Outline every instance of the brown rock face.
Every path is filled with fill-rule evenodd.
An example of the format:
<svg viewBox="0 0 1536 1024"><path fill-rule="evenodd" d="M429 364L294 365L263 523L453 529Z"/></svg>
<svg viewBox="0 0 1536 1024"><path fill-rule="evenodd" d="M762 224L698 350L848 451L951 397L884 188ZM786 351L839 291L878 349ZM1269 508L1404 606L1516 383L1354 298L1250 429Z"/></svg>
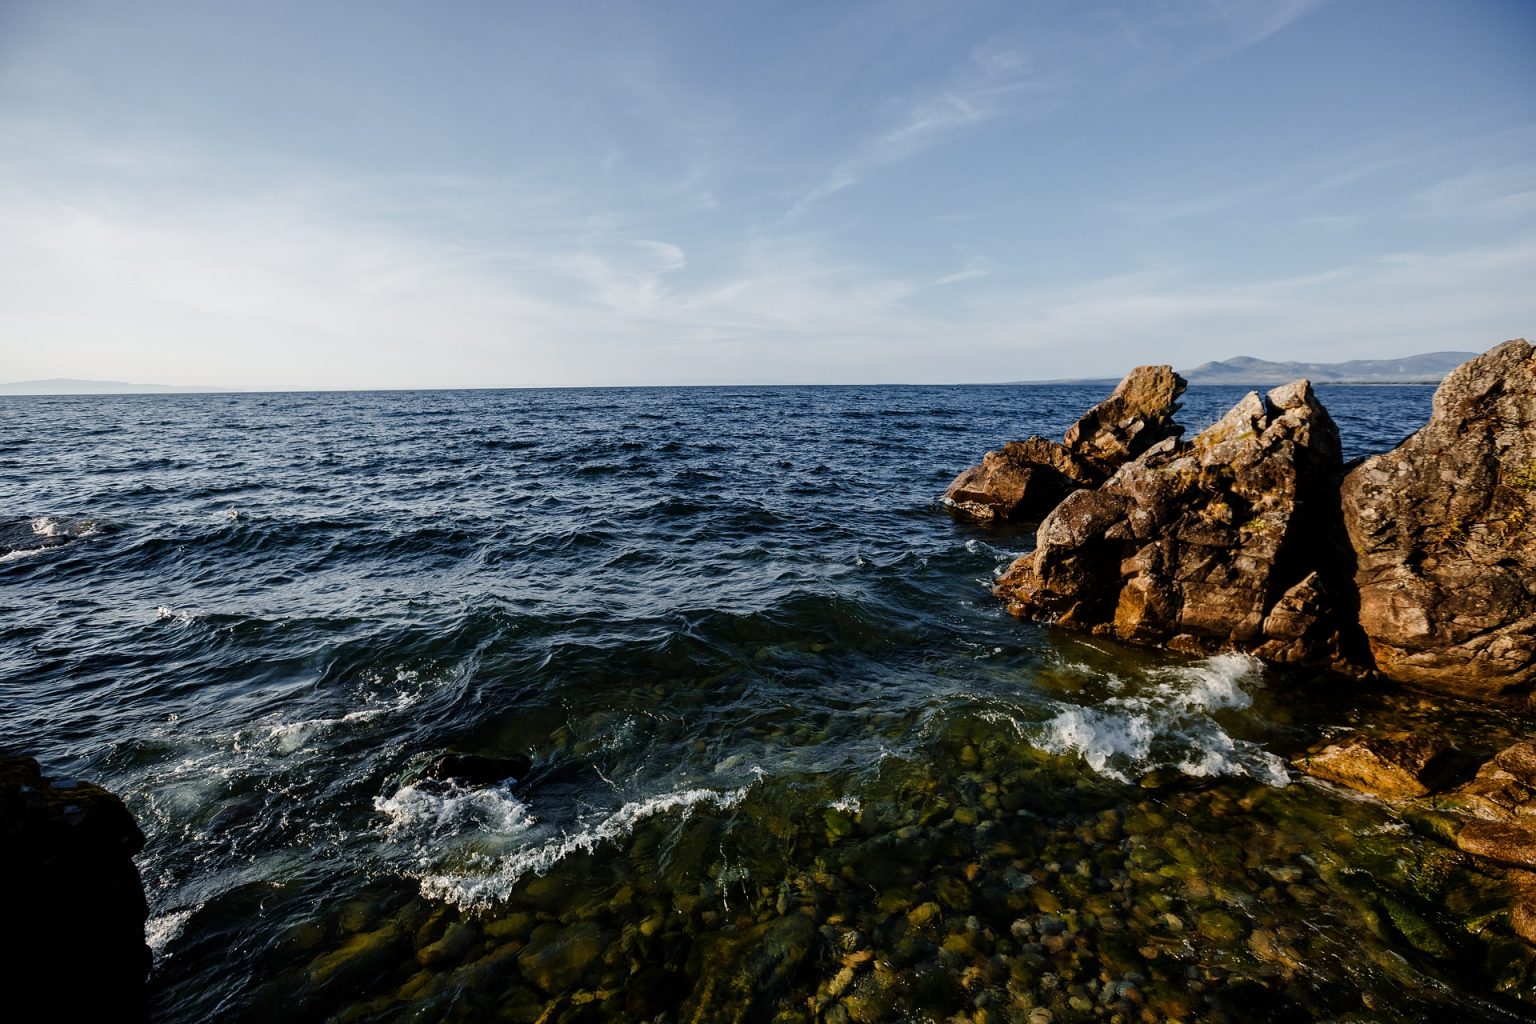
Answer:
<svg viewBox="0 0 1536 1024"><path fill-rule="evenodd" d="M956 511L982 521L1038 522L1073 490L1098 484L1104 477L1095 468L1057 443L1038 437L1031 437L1023 441L1010 442L1000 451L988 452L980 465L965 471L952 483L944 498Z"/></svg>
<svg viewBox="0 0 1536 1024"><path fill-rule="evenodd" d="M1123 379L1108 398L1091 409L1066 432L1063 441L1067 449L1110 472L1168 438L1182 436L1183 428L1172 420L1178 409L1177 400L1186 388L1186 381L1167 365L1137 367Z"/></svg>
<svg viewBox="0 0 1536 1024"><path fill-rule="evenodd" d="M1370 458L1346 476L1342 489L1344 521L1356 555L1361 624L1378 668L1390 678L1468 695L1487 695L1536 684L1536 349L1524 341L1510 341L1455 369L1436 392L1430 422L1391 452Z"/></svg>
<svg viewBox="0 0 1536 1024"><path fill-rule="evenodd" d="M1474 819L1465 826L1457 836L1457 845L1462 851L1514 866L1536 869L1536 829L1524 823L1505 823Z"/></svg>
<svg viewBox="0 0 1536 1024"><path fill-rule="evenodd" d="M1338 430L1305 380L1272 390L1265 399L1252 392L1222 419L1185 446L1168 436L1122 467L1098 489L1071 493L1040 525L1037 550L1014 563L995 588L1014 614L1195 653L1239 648L1273 661L1342 668L1354 664L1356 643L1338 608L1350 606L1348 553L1339 541L1337 489L1342 466Z"/></svg>
<svg viewBox="0 0 1536 1024"><path fill-rule="evenodd" d="M1064 445L1036 436L1007 444L1001 451L988 452L980 465L962 472L948 488L944 500L955 512L983 521L1039 522L1069 494L1078 489L1097 486L1118 467L1164 439L1178 437L1184 429L1172 421L1186 383L1168 366L1137 367L1121 381L1109 398L1094 407L1066 433Z"/></svg>
<svg viewBox="0 0 1536 1024"><path fill-rule="evenodd" d="M146 1021L148 1017L146 982L152 959L143 934L148 907L133 858L145 840L122 801L102 788L86 783L52 784L32 757L0 759L0 874L9 885L5 920L13 941L7 964L11 998L19 1005L49 1006L50 1015L62 1020Z"/></svg>
<svg viewBox="0 0 1536 1024"><path fill-rule="evenodd" d="M1536 821L1536 741L1525 740L1506 748L1479 768L1475 777L1446 796L1445 803L1484 819L1498 821L1521 819Z"/></svg>
<svg viewBox="0 0 1536 1024"><path fill-rule="evenodd" d="M1449 759L1455 750L1450 745L1433 737L1404 734L1385 736L1366 736L1358 734L1297 759L1295 765L1308 774L1390 801L1406 800L1426 795L1444 781Z"/></svg>

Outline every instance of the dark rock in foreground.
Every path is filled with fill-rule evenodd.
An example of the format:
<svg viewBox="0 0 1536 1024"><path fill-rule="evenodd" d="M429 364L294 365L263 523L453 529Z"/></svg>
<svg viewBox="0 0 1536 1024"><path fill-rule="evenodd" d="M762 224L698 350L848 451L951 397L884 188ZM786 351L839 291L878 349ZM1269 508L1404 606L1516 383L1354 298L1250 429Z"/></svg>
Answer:
<svg viewBox="0 0 1536 1024"><path fill-rule="evenodd" d="M1034 436L986 454L981 464L960 474L946 491L945 502L956 512L981 521L1038 522L1074 490L1098 486L1120 466L1165 439L1178 437L1184 429L1172 420L1185 384L1167 365L1138 367L1125 377L1106 400L1093 407L1066 432L1062 444Z"/></svg>
<svg viewBox="0 0 1536 1024"><path fill-rule="evenodd" d="M132 858L143 847L144 837L120 799L98 786L81 782L56 783L45 779L33 758L0 759L0 875L9 887L5 917L9 938L7 999L13 1010L21 1006L48 1007L47 1017L60 1020L147 1021L148 1009L145 982L152 962L143 931L148 911L141 881Z"/></svg>
<svg viewBox="0 0 1536 1024"><path fill-rule="evenodd" d="M1098 489L1074 492L1041 523L1036 551L1019 559L997 583L996 592L1019 617L1051 619L1065 626L1195 653L1239 649L1278 662L1340 668L1353 664L1353 636L1336 611L1348 601L1349 573L1338 520L1337 488L1342 469L1338 431L1306 381L1299 381L1261 396L1251 393L1218 422L1183 446L1171 435L1126 464Z"/></svg>
<svg viewBox="0 0 1536 1024"><path fill-rule="evenodd" d="M1486 695L1536 684L1536 348L1519 340L1504 343L1453 371L1436 393L1430 423L1392 451L1369 459L1348 475L1342 489L1344 519L1358 562L1360 619L1378 670L1393 679L1471 695Z"/></svg>

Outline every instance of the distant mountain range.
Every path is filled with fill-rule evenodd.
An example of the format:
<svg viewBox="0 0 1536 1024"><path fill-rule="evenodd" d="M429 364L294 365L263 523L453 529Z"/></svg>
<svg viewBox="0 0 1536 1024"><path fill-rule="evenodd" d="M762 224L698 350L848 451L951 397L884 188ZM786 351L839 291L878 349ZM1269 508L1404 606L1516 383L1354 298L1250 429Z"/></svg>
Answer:
<svg viewBox="0 0 1536 1024"><path fill-rule="evenodd" d="M1451 370L1478 354L1452 351L1427 353L1395 359L1377 360L1356 360L1334 363L1277 362L1249 357L1238 357L1222 361L1209 362L1180 374L1191 384L1221 384L1259 386L1284 384L1299 378L1307 378L1313 383L1400 384L1439 384Z"/></svg>
<svg viewBox="0 0 1536 1024"><path fill-rule="evenodd" d="M230 390L225 388L198 386L173 386L153 384L140 384L118 381L104 381L63 378L23 381L0 384L0 395L99 395L122 394L177 393L214 393Z"/></svg>

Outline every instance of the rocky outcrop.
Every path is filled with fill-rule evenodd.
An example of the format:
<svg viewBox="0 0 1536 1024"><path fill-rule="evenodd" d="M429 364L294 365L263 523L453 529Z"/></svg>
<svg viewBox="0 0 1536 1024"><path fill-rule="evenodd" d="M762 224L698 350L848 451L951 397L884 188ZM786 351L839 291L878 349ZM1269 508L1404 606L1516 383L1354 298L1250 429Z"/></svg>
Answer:
<svg viewBox="0 0 1536 1024"><path fill-rule="evenodd" d="M64 1020L146 1021L149 1017L145 981L152 962L144 931L148 906L133 858L145 839L122 802L108 791L89 783L48 781L33 758L0 759L0 874L10 889L5 905L11 952L7 954L8 996L16 1005L48 1006L50 1016Z"/></svg>
<svg viewBox="0 0 1536 1024"><path fill-rule="evenodd" d="M1306 381L1299 381L1261 396L1251 393L1218 422L1184 445L1169 435L1125 464L1098 489L1073 492L1040 524L1035 551L1017 560L995 585L1012 613L1144 644L1158 644L1193 653L1240 649L1273 661L1340 668L1354 665L1356 643L1338 609L1349 604L1348 560L1338 521L1337 489L1342 470L1338 430Z"/></svg>
<svg viewBox="0 0 1536 1024"><path fill-rule="evenodd" d="M1510 341L1453 370L1436 392L1430 422L1391 452L1370 458L1346 476L1342 490L1343 517L1357 562L1360 622L1378 670L1393 679L1470 695L1487 695L1536 684L1536 349L1524 341Z"/></svg>
<svg viewBox="0 0 1536 1024"><path fill-rule="evenodd" d="M961 473L947 489L944 501L954 512L982 521L1038 522L1076 489L1096 487L1123 464L1161 441L1181 435L1183 428L1172 421L1185 382L1168 366L1143 366L1129 373L1106 400L1095 406L1067 431L1062 444L1034 436L986 454L982 463Z"/></svg>

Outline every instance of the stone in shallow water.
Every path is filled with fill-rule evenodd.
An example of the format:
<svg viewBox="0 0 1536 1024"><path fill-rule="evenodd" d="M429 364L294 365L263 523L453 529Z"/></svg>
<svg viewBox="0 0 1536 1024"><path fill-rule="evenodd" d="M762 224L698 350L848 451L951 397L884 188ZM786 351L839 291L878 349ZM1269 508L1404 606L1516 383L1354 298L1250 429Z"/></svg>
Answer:
<svg viewBox="0 0 1536 1024"><path fill-rule="evenodd" d="M1386 800L1406 800L1426 795L1443 781L1456 750L1448 742L1432 737L1399 733L1373 736L1357 734L1298 758L1295 766L1310 775Z"/></svg>
<svg viewBox="0 0 1536 1024"><path fill-rule="evenodd" d="M596 922L587 921L568 926L549 924L534 929L527 944L518 955L518 964L525 978L547 993L560 991L576 981L582 973L603 951L603 938Z"/></svg>
<svg viewBox="0 0 1536 1024"><path fill-rule="evenodd" d="M1506 748L1480 767L1474 778L1448 795L1450 804L1489 820L1501 820L1536 815L1536 741L1525 740Z"/></svg>
<svg viewBox="0 0 1536 1024"><path fill-rule="evenodd" d="M1470 821L1457 836L1457 845L1462 851L1520 867L1536 868L1536 824L1529 825L1478 820Z"/></svg>

